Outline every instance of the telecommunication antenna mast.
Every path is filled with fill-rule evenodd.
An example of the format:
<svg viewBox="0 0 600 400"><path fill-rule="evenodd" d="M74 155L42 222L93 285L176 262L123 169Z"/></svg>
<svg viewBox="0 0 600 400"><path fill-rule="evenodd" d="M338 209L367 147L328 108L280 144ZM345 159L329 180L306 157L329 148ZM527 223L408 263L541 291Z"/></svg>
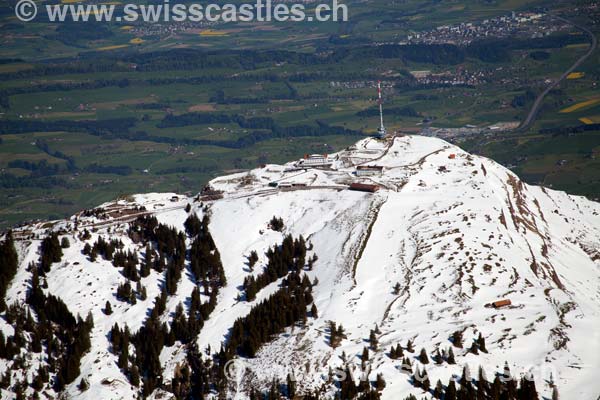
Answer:
<svg viewBox="0 0 600 400"><path fill-rule="evenodd" d="M383 138L386 136L386 130L384 126L383 119L382 101L381 88L381 83L379 80L377 85L378 91L378 99L379 109L380 121L380 125L377 131L377 133L378 137Z"/></svg>

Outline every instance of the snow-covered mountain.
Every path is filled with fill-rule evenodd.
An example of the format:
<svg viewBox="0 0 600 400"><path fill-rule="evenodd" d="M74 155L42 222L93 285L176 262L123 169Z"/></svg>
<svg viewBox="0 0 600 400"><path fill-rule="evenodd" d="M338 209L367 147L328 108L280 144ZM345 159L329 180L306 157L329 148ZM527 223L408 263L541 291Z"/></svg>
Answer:
<svg viewBox="0 0 600 400"><path fill-rule="evenodd" d="M143 326L168 277L154 269L140 279L145 295L137 291L135 304L116 299L117 287L126 281L124 270L99 256L93 262L83 249L101 238L121 240L124 251L132 251L143 261L148 243L131 234L132 221L141 215L154 215L159 222L185 232L184 223L190 215L210 216L209 230L221 261L227 283L220 286L215 304L198 335L188 344L165 345L160 352L161 382L150 396L169 399L174 375L181 379L181 368L189 362L188 349L194 341L206 361L231 339L233 324L287 283L283 277L267 283L250 302L244 291L244 282L250 275L258 277L269 262L267 252L289 235L307 240L307 262L302 271L313 283L307 310L314 304L318 311L281 330L258 349L254 357L235 355L227 366L225 386L221 390L229 398L249 398L252 388L268 390L276 378L286 394L288 373L296 378L296 394L320 392L321 398L333 398L337 391L336 375L349 369L358 384L361 371L361 356L368 347L369 379L373 383L379 373L386 382L380 398L431 397L438 378L445 387L451 378L460 378L467 363L476 382L479 365L491 383L507 362L514 377L531 371L539 395L550 398L555 385L563 399L597 399L600 392L597 370L600 366L600 205L584 198L525 184L510 171L491 160L469 154L439 139L407 136L385 140L365 139L338 153L217 178L195 199L171 194L146 194L116 201L66 220L21 227L13 232L19 267L6 292L6 303L25 305L39 260L41 240L53 231L71 243L42 279L42 292L60 297L73 315L93 315L89 350L81 357L79 375L64 387L66 397L86 399L131 399L138 393L111 342L110 331L115 324L134 333ZM0 397L9 399L26 376L30 384L48 361L46 340L37 354L27 343L41 339L25 331L18 355L0 361L0 374L11 377L11 384L2 389ZM166 309L157 318L170 324L180 302L187 313L196 283L188 257L175 293L166 298ZM414 374L402 369L403 359L410 359L412 371L426 369L432 389L427 393L414 382ZM0 327L6 338L15 334L15 321L3 312ZM39 391L39 398L54 397L52 370ZM331 322L345 330L332 347ZM402 345L403 357L390 358L390 348ZM269 223L274 216L282 219L283 228L278 231ZM247 258L254 250L259 258L251 269ZM461 331L463 347L449 339ZM497 308L489 304L506 299L512 304ZM452 348L456 364L447 363L448 349ZM430 358L426 365L419 356L422 348ZM486 347L473 345L480 333ZM23 386L21 391L31 396L35 389ZM201 289L201 301L206 304L210 297ZM129 364L138 356L131 345ZM107 300L112 304L112 314L104 311ZM444 354L439 364L434 361L438 350ZM352 183L368 185L350 190ZM188 235L186 242L189 251L193 238ZM410 339L414 352L405 349ZM216 386L208 396L218 396Z"/></svg>

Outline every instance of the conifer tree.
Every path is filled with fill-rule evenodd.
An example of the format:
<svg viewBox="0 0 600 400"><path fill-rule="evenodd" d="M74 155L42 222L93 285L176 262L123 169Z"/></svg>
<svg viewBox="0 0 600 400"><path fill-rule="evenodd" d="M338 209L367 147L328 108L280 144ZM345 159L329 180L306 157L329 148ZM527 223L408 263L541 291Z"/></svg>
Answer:
<svg viewBox="0 0 600 400"><path fill-rule="evenodd" d="M250 254L247 258L248 262L248 266L252 272L255 265L259 258L257 252L254 250L252 250Z"/></svg>
<svg viewBox="0 0 600 400"><path fill-rule="evenodd" d="M463 365L463 370L461 378L459 384L460 382L461 387L465 387L471 384L471 376L470 369L468 364Z"/></svg>
<svg viewBox="0 0 600 400"><path fill-rule="evenodd" d="M422 348L419 355L419 361L423 364L428 364L429 362L429 358L428 358L426 350L423 348Z"/></svg>
<svg viewBox="0 0 600 400"><path fill-rule="evenodd" d="M471 346L469 350L472 354L478 355L479 354L477 342L475 341L474 341Z"/></svg>
<svg viewBox="0 0 600 400"><path fill-rule="evenodd" d="M109 301L106 301L105 308L103 310L104 314L109 315L113 314L112 313L112 307Z"/></svg>
<svg viewBox="0 0 600 400"><path fill-rule="evenodd" d="M375 351L377 351L378 343L378 341L375 330L371 330L370 333L369 340L371 348Z"/></svg>
<svg viewBox="0 0 600 400"><path fill-rule="evenodd" d="M441 380L437 380L435 388L433 392L433 397L436 399L442 399L443 393L443 386Z"/></svg>
<svg viewBox="0 0 600 400"><path fill-rule="evenodd" d="M294 377L292 373L288 373L287 380L287 394L289 399L294 399L296 395L296 382Z"/></svg>
<svg viewBox="0 0 600 400"><path fill-rule="evenodd" d="M409 374L412 374L412 365L410 361L410 359L405 357L402 362L402 364L401 368L402 372Z"/></svg>
<svg viewBox="0 0 600 400"><path fill-rule="evenodd" d="M86 243L83 248L82 250L82 254L85 255L90 255L92 249L90 244L88 243Z"/></svg>
<svg viewBox="0 0 600 400"><path fill-rule="evenodd" d="M450 378L446 391L444 398L444 400L457 400L457 392L455 382L452 378Z"/></svg>
<svg viewBox="0 0 600 400"><path fill-rule="evenodd" d="M383 377L383 374L379 373L376 375L375 387L377 391L383 391L386 386L386 383Z"/></svg>
<svg viewBox="0 0 600 400"><path fill-rule="evenodd" d="M429 392L431 385L430 378L429 380L428 374L424 366L423 369L420 374L421 380L421 387L425 392Z"/></svg>
<svg viewBox="0 0 600 400"><path fill-rule="evenodd" d="M120 347L120 352L118 360L118 365L120 369L126 370L128 366L129 348L129 341L128 337L124 336Z"/></svg>
<svg viewBox="0 0 600 400"><path fill-rule="evenodd" d="M494 380L491 386L490 391L490 400L500 400L501 396L501 394L503 391L503 385L501 381L499 376L497 375Z"/></svg>
<svg viewBox="0 0 600 400"><path fill-rule="evenodd" d="M90 331L93 329L94 325L94 320L91 311L89 311L86 317L85 324L86 329L89 331Z"/></svg>
<svg viewBox="0 0 600 400"><path fill-rule="evenodd" d="M455 331L452 335L452 339L453 345L459 348L462 348L463 346L463 335L461 331Z"/></svg>
<svg viewBox="0 0 600 400"><path fill-rule="evenodd" d="M84 378L83 377L78 385L78 389L82 392L88 390L89 386L89 385L86 379Z"/></svg>
<svg viewBox="0 0 600 400"><path fill-rule="evenodd" d="M369 352L367 347L364 347L363 350L361 357L361 360L363 363L369 361Z"/></svg>
<svg viewBox="0 0 600 400"><path fill-rule="evenodd" d="M396 352L397 358L400 358L404 356L403 350L400 344L398 343L396 347Z"/></svg>
<svg viewBox="0 0 600 400"><path fill-rule="evenodd" d="M479 366L478 372L477 389L477 400L487 400L490 389L485 372L482 366Z"/></svg>
<svg viewBox="0 0 600 400"><path fill-rule="evenodd" d="M437 348L435 353L433 359L436 364L441 365L443 362L443 358L440 352L439 348Z"/></svg>
<svg viewBox="0 0 600 400"><path fill-rule="evenodd" d="M452 347L450 347L448 353L448 357L447 361L449 365L450 363L451 365L456 364L454 353Z"/></svg>
<svg viewBox="0 0 600 400"><path fill-rule="evenodd" d="M134 387L138 387L140 383L140 377L139 370L137 366L138 365L133 364L130 369L129 374L129 378L130 382Z"/></svg>
<svg viewBox="0 0 600 400"><path fill-rule="evenodd" d="M477 339L477 344L479 348L479 350L485 353L487 353L488 352L486 347L485 340L480 331L478 338Z"/></svg>

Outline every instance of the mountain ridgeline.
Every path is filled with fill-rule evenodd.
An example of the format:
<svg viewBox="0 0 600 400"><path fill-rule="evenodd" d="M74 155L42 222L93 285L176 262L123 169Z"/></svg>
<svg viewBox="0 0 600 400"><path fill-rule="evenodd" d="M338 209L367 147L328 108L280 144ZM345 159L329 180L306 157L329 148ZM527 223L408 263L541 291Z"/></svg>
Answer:
<svg viewBox="0 0 600 400"><path fill-rule="evenodd" d="M598 345L585 340L588 324L597 324L600 313L594 295L598 291L600 238L599 205L586 199L523 184L514 174L490 160L471 155L441 140L421 137L392 137L381 140L366 139L327 157L325 167L302 166L303 161L274 165L215 179L195 197L156 193L141 194L107 203L64 220L36 223L5 233L0 242L0 387L2 398L43 398L50 395L84 399L110 398L241 399L414 399L418 398L508 400L571 398L593 399L599 388L592 367ZM578 370L563 368L575 361L581 364ZM383 167L365 173L364 165Z"/></svg>

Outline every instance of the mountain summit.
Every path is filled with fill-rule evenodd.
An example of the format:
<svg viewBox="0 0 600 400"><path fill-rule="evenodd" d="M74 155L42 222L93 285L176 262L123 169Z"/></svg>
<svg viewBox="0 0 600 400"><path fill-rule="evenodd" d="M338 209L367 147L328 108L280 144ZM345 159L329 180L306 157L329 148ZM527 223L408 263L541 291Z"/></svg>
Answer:
<svg viewBox="0 0 600 400"><path fill-rule="evenodd" d="M471 155L439 139L405 135L384 140L365 139L336 154L311 156L283 165L266 165L252 171L216 178L193 199L173 194L142 194L102 205L66 220L32 224L11 232L18 258L15 274L7 272L5 310L0 319L0 364L2 399L37 393L41 399L63 393L70 398L131 399L138 394L153 398L256 398L258 392L279 393L286 398L355 398L403 399L411 395L428 398L455 388L493 399L494 389L511 390L511 384L493 382L497 376L533 377L533 383L515 382L520 397L536 392L549 398L556 389L564 399L595 399L600 391L595 369L600 366L600 205L584 198L523 183L515 174L489 159ZM10 254L11 238L6 237L1 254Z"/></svg>

